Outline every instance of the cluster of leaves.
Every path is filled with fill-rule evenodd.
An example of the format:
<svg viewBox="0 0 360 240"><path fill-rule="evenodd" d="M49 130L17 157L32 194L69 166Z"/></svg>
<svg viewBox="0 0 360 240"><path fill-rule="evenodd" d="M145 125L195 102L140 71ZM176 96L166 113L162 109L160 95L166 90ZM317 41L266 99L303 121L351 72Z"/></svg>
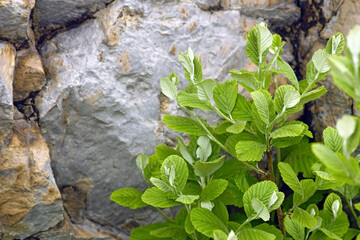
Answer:
<svg viewBox="0 0 360 240"><path fill-rule="evenodd" d="M312 153L309 139L313 137L306 124L300 121L288 121L289 116L303 109L304 104L320 97L327 91L324 87L316 87L316 82L323 80L330 71L328 57L336 58L343 50L345 45L344 37L339 33L334 35L328 42L326 48L316 51L307 66L306 79L299 81L290 65L281 58L284 43L279 35L270 33L266 25L262 23L255 26L247 36L246 54L257 67L257 71L235 70L230 71L232 79L217 83L211 79L203 79L202 67L197 56L189 49L186 54L179 53L179 60L185 71L185 78L190 82L183 91L178 91L179 77L174 73L159 80L163 94L174 101L189 117L165 115L162 121L171 129L191 135L187 146L181 138L174 149L164 145L157 146L153 156L138 155L136 162L148 186L144 192L133 188L124 188L114 191L110 199L121 205L134 209L150 205L154 207L166 218L166 222L153 224L137 228L131 232L130 239L176 239L255 240L260 239L265 240L284 239L287 232L294 240L317 239L351 239L357 234L357 230L349 228L348 216L342 209L342 200L335 192L327 196L322 211L315 205L321 201L326 190L332 189L339 192L351 200L358 191L357 186L350 185L350 179L356 183L351 167L346 169L347 179L340 183L332 180L341 176L343 168L338 169L336 174L328 171L339 167L325 163L317 152ZM341 145L334 154L340 162L349 161L358 164L354 158L348 156L354 149L354 145L349 146L349 138L358 138L357 130L338 132L330 127L324 145L316 145L327 149ZM210 126L205 119L200 118L195 109L216 112L223 120L214 126ZM160 209L180 206L178 213L174 218L168 216ZM237 92L239 83L251 94L251 101ZM285 75L291 84L278 86L277 81L279 74ZM263 170L258 167L258 162L263 159L265 154L268 161L268 168ZM278 189L282 184L281 180L294 192L285 194ZM229 214L226 206L235 206L241 210ZM276 88L273 96L268 90L272 80ZM275 148L277 153L277 164L273 165L272 153ZM298 173L302 174L303 179L299 180Z"/></svg>

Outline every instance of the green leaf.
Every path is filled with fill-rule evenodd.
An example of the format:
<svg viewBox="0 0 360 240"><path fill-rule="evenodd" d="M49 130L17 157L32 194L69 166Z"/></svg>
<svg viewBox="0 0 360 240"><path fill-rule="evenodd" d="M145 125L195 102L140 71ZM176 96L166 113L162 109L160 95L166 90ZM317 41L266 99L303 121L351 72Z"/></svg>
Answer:
<svg viewBox="0 0 360 240"><path fill-rule="evenodd" d="M316 68L314 63L312 59L311 61L308 62L306 72L306 79L309 85L311 86L318 81L325 79L326 76L328 72L321 73L320 74Z"/></svg>
<svg viewBox="0 0 360 240"><path fill-rule="evenodd" d="M322 86L312 91L310 91L302 95L301 94L300 104L302 105L319 98L327 92L327 91L324 86Z"/></svg>
<svg viewBox="0 0 360 240"><path fill-rule="evenodd" d="M298 205L299 206L305 202L311 197L313 196L317 189L317 188L313 180L311 179L304 179L300 181L301 188L303 189L303 194L301 194L297 192L294 193L293 199L294 205Z"/></svg>
<svg viewBox="0 0 360 240"><path fill-rule="evenodd" d="M227 234L220 230L214 230L213 232L213 236L214 240L227 240L227 236L228 238Z"/></svg>
<svg viewBox="0 0 360 240"><path fill-rule="evenodd" d="M223 83L217 83L213 93L214 93L214 100L219 109L225 114L230 115L235 105L237 97L238 87L237 82L234 80L228 80Z"/></svg>
<svg viewBox="0 0 360 240"><path fill-rule="evenodd" d="M212 149L211 145L210 140L207 136L200 136L197 141L198 146L196 153L197 157L200 161L205 162L207 161L209 156L211 155Z"/></svg>
<svg viewBox="0 0 360 240"><path fill-rule="evenodd" d="M252 121L252 116L251 103L243 96L239 94L238 93L236 101L235 106L231 114L234 120L243 121Z"/></svg>
<svg viewBox="0 0 360 240"><path fill-rule="evenodd" d="M331 239L340 240L342 240L340 237L328 230L324 228L319 228L319 230L321 230L325 235Z"/></svg>
<svg viewBox="0 0 360 240"><path fill-rule="evenodd" d="M278 229L273 225L269 225L265 223L258 225L254 227L254 229L258 229L272 234L276 236L275 240L283 240L283 236L280 230Z"/></svg>
<svg viewBox="0 0 360 240"><path fill-rule="evenodd" d="M170 238L178 240L183 240L187 239L187 235L184 231L182 227L172 224L168 224L168 226L166 226L159 228L155 230L150 231L150 234L156 237L158 237L162 239L165 238Z"/></svg>
<svg viewBox="0 0 360 240"><path fill-rule="evenodd" d="M169 240L172 238L162 238L156 237L150 234L151 231L164 227L168 226L168 223L154 223L156 224L152 224L144 226L143 226L136 228L132 231L130 236L130 240L145 240L143 239L150 240Z"/></svg>
<svg viewBox="0 0 360 240"><path fill-rule="evenodd" d="M345 155L347 156L351 153L359 146L360 138L360 122L359 118L352 116L346 115L339 119L336 125L338 131L340 136L343 138L343 150Z"/></svg>
<svg viewBox="0 0 360 240"><path fill-rule="evenodd" d="M178 102L182 105L187 107L203 109L204 110L212 110L213 108L209 102L208 101L204 101L199 99L197 93L192 93L180 92L178 96Z"/></svg>
<svg viewBox="0 0 360 240"><path fill-rule="evenodd" d="M260 23L250 30L246 38L247 45L245 50L246 54L255 65L259 66L265 59L268 51L272 44L273 39L272 35L264 23Z"/></svg>
<svg viewBox="0 0 360 240"><path fill-rule="evenodd" d="M183 132L191 135L195 135L199 136L207 134L205 130L195 121L191 119L186 117L178 116L165 115L163 119L164 124L168 126L171 129L179 132Z"/></svg>
<svg viewBox="0 0 360 240"><path fill-rule="evenodd" d="M342 53L345 45L345 41L344 37L342 33L337 33L331 37L328 41L326 47L326 52L331 55L338 55Z"/></svg>
<svg viewBox="0 0 360 240"><path fill-rule="evenodd" d="M195 54L194 57L194 61L193 59L194 67L194 74L195 74L194 78L195 82L199 82L203 80L203 76L201 63L200 62L197 56Z"/></svg>
<svg viewBox="0 0 360 240"><path fill-rule="evenodd" d="M330 193L326 199L324 205L324 213L331 218L332 218L336 219L339 214L338 215L339 210L342 211L342 204L341 199L338 195L334 193ZM336 201L338 206L337 209L336 214L334 214L334 211L333 206Z"/></svg>
<svg viewBox="0 0 360 240"><path fill-rule="evenodd" d="M285 109L288 109L296 106L300 101L300 93L298 91L291 89L290 89L285 93L284 100L284 105Z"/></svg>
<svg viewBox="0 0 360 240"><path fill-rule="evenodd" d="M192 165L196 162L195 161L193 157L189 151L187 147L182 140L178 137L177 138L178 142L178 146L177 146L179 151L184 159L191 165Z"/></svg>
<svg viewBox="0 0 360 240"><path fill-rule="evenodd" d="M146 166L144 170L144 176L146 179L150 179L151 177L155 177L159 178L161 177L160 172L161 163L158 160L156 156L157 155L153 155L149 157L149 162Z"/></svg>
<svg viewBox="0 0 360 240"><path fill-rule="evenodd" d="M184 55L182 52L179 52L178 57L178 61L182 64L185 71L185 75L190 82L195 83L194 78L194 68L193 59L190 59L189 56ZM189 49L190 52L187 52L192 54L189 54L193 56L193 54L190 48Z"/></svg>
<svg viewBox="0 0 360 240"><path fill-rule="evenodd" d="M194 165L194 171L197 176L205 177L211 175L216 171L222 166L224 162L225 156L223 156L218 159L213 161L207 162L197 161Z"/></svg>
<svg viewBox="0 0 360 240"><path fill-rule="evenodd" d="M145 207L147 204L142 201L141 198L142 192L134 188L123 188L115 191L111 194L110 199L111 200L122 206L127 207L131 209L135 209L143 207Z"/></svg>
<svg viewBox="0 0 360 240"><path fill-rule="evenodd" d="M279 57L277 60L277 64L281 69L284 74L298 91L300 90L299 83L297 78L292 68L289 64Z"/></svg>
<svg viewBox="0 0 360 240"><path fill-rule="evenodd" d="M253 218L255 219L260 218L265 221L269 221L270 217L270 215L269 211L265 205L258 199L257 198L253 198L251 201L252 208L253 208L256 213L256 217Z"/></svg>
<svg viewBox="0 0 360 240"><path fill-rule="evenodd" d="M178 151L166 145L162 144L155 147L155 154L160 162L162 162L168 157L172 155L180 155Z"/></svg>
<svg viewBox="0 0 360 240"><path fill-rule="evenodd" d="M235 147L238 160L243 161L259 161L262 159L263 155L266 150L267 149L265 144L255 141L239 141L236 145L236 147Z"/></svg>
<svg viewBox="0 0 360 240"><path fill-rule="evenodd" d="M316 226L317 222L317 219L309 213L306 211L298 207L293 211L292 218L294 220L302 226L307 228L311 229Z"/></svg>
<svg viewBox="0 0 360 240"><path fill-rule="evenodd" d="M190 217L192 223L196 230L205 235L212 238L212 234L214 230L220 230L226 233L228 233L227 227L225 225L215 214L208 210L203 208L195 208L191 210Z"/></svg>
<svg viewBox="0 0 360 240"><path fill-rule="evenodd" d="M186 232L189 234L191 234L195 232L195 229L191 222L190 217L190 213L189 213L186 218L184 227Z"/></svg>
<svg viewBox="0 0 360 240"><path fill-rule="evenodd" d="M171 79L163 77L163 78L160 79L160 84L161 90L163 94L171 99L176 99L177 97L177 86L175 85L175 81L174 81Z"/></svg>
<svg viewBox="0 0 360 240"><path fill-rule="evenodd" d="M214 89L216 84L214 80L210 79L206 79L196 84L197 91L198 97L201 100L210 102L212 98Z"/></svg>
<svg viewBox="0 0 360 240"><path fill-rule="evenodd" d="M304 191L301 185L299 180L298 180L297 176L291 167L288 163L280 162L278 165L279 170L281 174L283 180L293 191L298 193L303 196L304 195Z"/></svg>
<svg viewBox="0 0 360 240"><path fill-rule="evenodd" d="M312 58L312 60L316 69L319 73L324 73L330 70L330 67L327 61L327 57L329 56L325 49L318 49L314 54Z"/></svg>
<svg viewBox="0 0 360 240"><path fill-rule="evenodd" d="M323 134L324 142L325 146L329 147L332 151L337 152L341 152L342 150L343 140L341 136L339 134L337 130L331 127L327 127L323 132Z"/></svg>
<svg viewBox="0 0 360 240"><path fill-rule="evenodd" d="M244 209L248 217L254 216L256 215L256 211L254 209L252 205L252 199L256 198L262 202L264 206L269 206L270 200L272 196L274 191L278 193L278 189L276 185L276 184L270 181L262 181L264 182L260 182L253 185L245 192L243 197Z"/></svg>
<svg viewBox="0 0 360 240"><path fill-rule="evenodd" d="M275 117L275 112L272 100L271 95L270 93L264 90L258 90L251 93L255 106L259 115L261 119L265 124L269 124Z"/></svg>
<svg viewBox="0 0 360 240"><path fill-rule="evenodd" d="M228 181L227 181L223 179L213 179L209 184L205 186L201 193L200 198L201 196L201 201L205 201L204 202L213 200L219 196L224 192L228 185Z"/></svg>
<svg viewBox="0 0 360 240"><path fill-rule="evenodd" d="M289 218L289 216L286 216L285 219L285 228L288 233L295 239L293 240L304 240L305 238L305 231L304 227L303 227L298 223L294 220Z"/></svg>
<svg viewBox="0 0 360 240"><path fill-rule="evenodd" d="M153 185L162 191L166 193L168 192L172 192L175 193L171 186L160 179L152 177L151 176L150 180Z"/></svg>
<svg viewBox="0 0 360 240"><path fill-rule="evenodd" d="M175 200L184 204L192 204L195 200L199 199L199 195L181 195Z"/></svg>
<svg viewBox="0 0 360 240"><path fill-rule="evenodd" d="M288 85L283 85L278 88L275 90L274 105L275 109L278 114L288 113L288 114L296 112L300 110L299 104L300 96L299 92L292 86Z"/></svg>
<svg viewBox="0 0 360 240"><path fill-rule="evenodd" d="M162 191L161 190L154 187L153 187L146 190L141 197L142 201L146 203L155 207L164 208L172 207L177 206L182 204L180 203L168 198L167 194Z"/></svg>
<svg viewBox="0 0 360 240"><path fill-rule="evenodd" d="M355 203L354 206L356 210L360 212L360 201L359 203Z"/></svg>
<svg viewBox="0 0 360 240"><path fill-rule="evenodd" d="M240 133L245 129L246 123L245 121L236 121L235 123L228 127L226 129L227 132L235 134L239 134Z"/></svg>
<svg viewBox="0 0 360 240"><path fill-rule="evenodd" d="M274 139L278 138L291 137L296 137L301 135L305 129L305 128L304 124L298 123L297 124L296 122L292 124L288 123L278 128L270 134L270 137Z"/></svg>
<svg viewBox="0 0 360 240"><path fill-rule="evenodd" d="M256 90L261 89L261 84L263 84L259 81L257 79L254 73L250 72L244 71L231 70L230 72L233 79L234 79L249 92L252 92Z"/></svg>
<svg viewBox="0 0 360 240"><path fill-rule="evenodd" d="M162 164L160 171L162 180L169 184L170 186L174 187L177 192L181 192L184 188L186 184L188 177L188 171L186 163L184 159L176 155L172 155L168 157L167 157Z"/></svg>
<svg viewBox="0 0 360 240"><path fill-rule="evenodd" d="M143 154L139 154L136 158L136 164L139 169L143 171L141 172L144 172L145 168L149 162L149 160L147 156Z"/></svg>
<svg viewBox="0 0 360 240"><path fill-rule="evenodd" d="M229 220L229 215L228 211L226 207L221 201L217 200L215 200L215 205L212 210L212 211L227 227Z"/></svg>
<svg viewBox="0 0 360 240"><path fill-rule="evenodd" d="M346 233L342 238L344 240L353 240L358 233L358 231L356 229L350 228L349 229Z"/></svg>
<svg viewBox="0 0 360 240"><path fill-rule="evenodd" d="M270 233L263 231L259 229L251 228L246 228L242 230L241 230L239 234L238 235L238 239L243 240L275 240L276 238L276 236Z"/></svg>

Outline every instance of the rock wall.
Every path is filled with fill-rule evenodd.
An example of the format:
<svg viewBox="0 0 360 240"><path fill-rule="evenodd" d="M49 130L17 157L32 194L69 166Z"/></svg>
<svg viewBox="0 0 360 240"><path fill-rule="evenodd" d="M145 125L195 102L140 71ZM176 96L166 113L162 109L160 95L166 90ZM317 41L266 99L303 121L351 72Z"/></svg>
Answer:
<svg viewBox="0 0 360 240"><path fill-rule="evenodd" d="M162 143L170 144L174 143L174 133L167 130L160 122L163 113L177 111L176 107L160 94L159 79L171 72L182 73L180 65L177 61L177 53L191 47L199 56L204 68L204 75L219 81L229 77L227 72L233 68L252 68L245 56L245 35L257 22L266 21L272 30L282 35L287 40L285 59L295 66L299 76L304 76L304 67L314 51L323 46L331 35L338 31L345 33L356 23L360 23L360 6L357 0L332 1L318 0L195 0L131 0L0 0L0 120L0 239L127 239L130 232L134 227L162 219L152 208L146 208L135 211L120 207L108 200L112 191L127 186L143 189L144 185L133 160L138 153L152 154L155 146ZM329 94L305 108L303 118L311 125L318 139L326 125L334 125L336 118L345 113L352 112L352 102L328 81L323 82L329 90Z"/></svg>

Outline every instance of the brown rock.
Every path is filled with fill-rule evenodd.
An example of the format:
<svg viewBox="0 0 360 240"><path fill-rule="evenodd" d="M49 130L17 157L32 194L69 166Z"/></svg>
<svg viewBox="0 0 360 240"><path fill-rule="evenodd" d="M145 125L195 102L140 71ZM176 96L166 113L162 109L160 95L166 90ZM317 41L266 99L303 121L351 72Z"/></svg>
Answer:
<svg viewBox="0 0 360 240"><path fill-rule="evenodd" d="M31 92L38 91L42 89L46 82L45 78L45 74L42 63L40 57L36 51L32 49L25 49L27 50L22 50L17 53L16 60L16 65L14 83L13 88L14 86L14 100L15 102L23 100L28 97Z"/></svg>
<svg viewBox="0 0 360 240"><path fill-rule="evenodd" d="M28 122L24 120L15 120L11 136L6 144L0 151L0 221L1 231L6 235L16 238L24 238L40 231L44 231L56 225L62 218L62 207L60 194L53 177L50 166L50 160L48 147L35 122Z"/></svg>

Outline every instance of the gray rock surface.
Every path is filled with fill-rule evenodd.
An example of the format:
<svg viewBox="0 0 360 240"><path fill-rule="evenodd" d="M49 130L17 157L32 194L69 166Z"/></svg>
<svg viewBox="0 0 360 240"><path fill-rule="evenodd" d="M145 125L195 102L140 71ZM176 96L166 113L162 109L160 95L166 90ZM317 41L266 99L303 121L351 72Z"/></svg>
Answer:
<svg viewBox="0 0 360 240"><path fill-rule="evenodd" d="M39 110L42 130L50 148L53 168L59 188L70 185L79 188L79 183L85 179L87 183L86 196L86 208L84 216L98 223L118 226L126 223L129 218L141 223L153 221L157 215L151 214L152 210L132 211L116 205L108 200L112 191L125 186L144 188L144 186L134 161L135 156L140 153L151 154L157 144L161 143L164 137L163 132L157 131L161 126L159 122L159 78L173 71L182 74L176 55L179 50L183 51L190 46L200 57L204 66L204 75L218 80L226 78L228 70L245 65L244 50L244 38L240 34L243 30L240 23L242 18L236 10L216 13L204 12L193 3L186 3L179 5L172 3L157 6L150 3L138 3L117 1L109 7L97 13L97 19L58 35L52 40L45 43L40 52L49 79L47 88L36 98L36 105Z"/></svg>
<svg viewBox="0 0 360 240"><path fill-rule="evenodd" d="M4 39L9 41L13 43L18 47L22 46L22 45L27 43L28 37L29 21L31 10L34 6L36 0L4 0L0 2L0 39Z"/></svg>
<svg viewBox="0 0 360 240"><path fill-rule="evenodd" d="M12 126L13 118L13 83L15 63L15 55L16 53L14 47L10 44L4 42L0 42L0 150L3 145L4 140L11 130Z"/></svg>
<svg viewBox="0 0 360 240"><path fill-rule="evenodd" d="M106 4L114 0L61 0L63 1L55 0L36 0L33 16L33 24L35 28L37 34L42 34L51 30L60 28L74 23L83 21L91 16L100 9L104 8Z"/></svg>

